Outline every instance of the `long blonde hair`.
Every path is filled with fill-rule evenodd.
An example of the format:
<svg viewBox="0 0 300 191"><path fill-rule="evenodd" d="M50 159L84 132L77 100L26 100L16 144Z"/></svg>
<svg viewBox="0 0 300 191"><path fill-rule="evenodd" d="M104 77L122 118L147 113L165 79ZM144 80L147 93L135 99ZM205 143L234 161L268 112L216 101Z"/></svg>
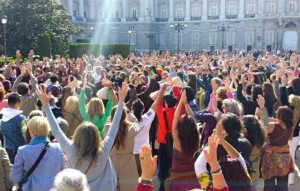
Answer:
<svg viewBox="0 0 300 191"><path fill-rule="evenodd" d="M104 110L104 105L101 99L97 98L92 98L89 102L87 106L87 111L89 116L92 121L93 117L98 116L102 116L104 112L105 108Z"/></svg>
<svg viewBox="0 0 300 191"><path fill-rule="evenodd" d="M69 96L66 101L66 103L64 107L64 110L70 113L74 113L75 111L75 113L79 112L79 99L75 96Z"/></svg>
<svg viewBox="0 0 300 191"><path fill-rule="evenodd" d="M77 156L78 156L78 160L77 165L83 157L94 157L100 150L100 145L102 141L99 132L97 128L93 123L89 122L83 122L77 127L75 132L73 136L73 142L76 147L77 147L78 151Z"/></svg>

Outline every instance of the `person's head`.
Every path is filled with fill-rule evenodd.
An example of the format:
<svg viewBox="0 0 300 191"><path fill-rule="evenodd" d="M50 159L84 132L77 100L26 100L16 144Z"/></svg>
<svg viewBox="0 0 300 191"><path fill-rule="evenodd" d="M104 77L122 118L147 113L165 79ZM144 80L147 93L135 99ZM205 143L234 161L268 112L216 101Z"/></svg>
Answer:
<svg viewBox="0 0 300 191"><path fill-rule="evenodd" d="M269 101L274 101L272 100L277 99L275 94L274 89L272 84L267 82L264 82L262 87L263 95L269 97L267 98L273 99Z"/></svg>
<svg viewBox="0 0 300 191"><path fill-rule="evenodd" d="M51 191L90 191L87 180L86 176L81 172L79 170L73 169L64 169L56 175L54 182L53 189L52 187Z"/></svg>
<svg viewBox="0 0 300 191"><path fill-rule="evenodd" d="M127 115L125 108L123 108L121 117L119 125L119 128L114 142L114 146L118 149L123 148L125 147L125 143L124 141L127 134L128 128L130 124L128 123L126 119ZM111 112L111 118L113 121L117 107L118 106L114 106Z"/></svg>
<svg viewBox="0 0 300 191"><path fill-rule="evenodd" d="M13 93L9 95L8 98L8 104L10 108L19 109L20 109L21 105L21 99L20 95L16 93Z"/></svg>
<svg viewBox="0 0 300 191"><path fill-rule="evenodd" d="M134 101L132 105L132 111L135 116L139 122L140 120L141 122L143 111L144 113L144 106L143 102L139 99L138 99Z"/></svg>
<svg viewBox="0 0 300 191"><path fill-rule="evenodd" d="M88 116L89 114L90 119L92 119L96 116L102 116L104 113L104 105L101 99L95 97L93 98L92 98L89 102L87 106Z"/></svg>
<svg viewBox="0 0 300 191"><path fill-rule="evenodd" d="M2 83L3 86L5 91L7 92L11 92L11 82L8 80L4 80Z"/></svg>
<svg viewBox="0 0 300 191"><path fill-rule="evenodd" d="M1 74L0 75L0 82L3 82L5 80L5 76Z"/></svg>
<svg viewBox="0 0 300 191"><path fill-rule="evenodd" d="M211 79L211 83L213 91L217 91L217 89L221 86L222 82L223 81L219 78L216 77Z"/></svg>
<svg viewBox="0 0 300 191"><path fill-rule="evenodd" d="M243 125L246 131L245 133L245 137L248 139L252 146L257 146L255 147L261 148L266 140L266 134L262 124L254 115L245 115L243 118Z"/></svg>
<svg viewBox="0 0 300 191"><path fill-rule="evenodd" d="M226 92L227 94L227 91L225 87L220 87L219 89L218 87L216 94L219 101L226 100L224 99L228 98Z"/></svg>
<svg viewBox="0 0 300 191"><path fill-rule="evenodd" d="M187 103L188 102L193 101L195 98L195 94L191 87L187 86L182 89L186 90Z"/></svg>
<svg viewBox="0 0 300 191"><path fill-rule="evenodd" d="M23 96L29 94L29 87L28 83L22 82L19 84L18 83L17 90L18 94L22 95Z"/></svg>
<svg viewBox="0 0 300 191"><path fill-rule="evenodd" d="M69 96L66 101L65 105L64 106L64 110L70 113L78 113L79 111L79 99L75 96Z"/></svg>
<svg viewBox="0 0 300 191"><path fill-rule="evenodd" d="M54 84L55 83L58 81L58 76L56 74L52 74L50 77L50 82Z"/></svg>
<svg viewBox="0 0 300 191"><path fill-rule="evenodd" d="M292 87L295 95L300 96L300 79L298 76L296 79L295 77L292 81Z"/></svg>
<svg viewBox="0 0 300 191"><path fill-rule="evenodd" d="M252 90L251 95L253 101L255 101L255 104L258 97L258 95L262 95L263 94L262 89L263 88L259 85L254 85L256 86L252 86Z"/></svg>
<svg viewBox="0 0 300 191"><path fill-rule="evenodd" d="M84 157L91 156L95 156L98 151L99 151L101 142L101 138L99 132L97 128L93 123L89 122L82 122L76 129L72 139L75 146L77 147L78 151L78 156L79 160Z"/></svg>
<svg viewBox="0 0 300 191"><path fill-rule="evenodd" d="M197 128L197 125L193 117L192 117L188 115L185 115L181 116L175 129L178 136L178 138L180 141L181 151L185 154L189 156L191 156L197 151L199 143L199 132Z"/></svg>
<svg viewBox="0 0 300 191"><path fill-rule="evenodd" d="M220 159L219 163L225 180L228 186L230 191L242 191L240 190L247 191L252 191L251 180L251 179L248 173L247 174L247 169L244 169L243 165L241 163L238 159L234 159L228 156L225 156Z"/></svg>
<svg viewBox="0 0 300 191"><path fill-rule="evenodd" d="M187 85L193 90L194 94L197 92L197 78L195 74L193 73L189 74L188 73Z"/></svg>
<svg viewBox="0 0 300 191"><path fill-rule="evenodd" d="M60 96L60 89L58 85L52 85L50 89L52 95L57 98Z"/></svg>
<svg viewBox="0 0 300 191"><path fill-rule="evenodd" d="M240 133L242 129L242 125L240 120L235 114L231 113L227 113L222 116L221 123L227 135L228 140L229 139L233 139L234 140L239 138L240 137Z"/></svg>
<svg viewBox="0 0 300 191"><path fill-rule="evenodd" d="M175 107L175 104L176 106L178 100L177 99L173 94L167 94L169 95L164 95L163 100L164 105L166 108L170 108Z"/></svg>
<svg viewBox="0 0 300 191"><path fill-rule="evenodd" d="M28 121L27 126L28 129L31 137L47 136L48 135L50 131L50 127L48 122L46 118L44 117L39 116L35 116Z"/></svg>
<svg viewBox="0 0 300 191"><path fill-rule="evenodd" d="M233 99L226 99L222 101L222 106L224 114L225 113L230 113L234 114L238 116L241 116L243 112L243 109L240 103Z"/></svg>
<svg viewBox="0 0 300 191"><path fill-rule="evenodd" d="M57 120L57 122L60 128L63 132L64 133L66 134L69 128L69 125L67 121L61 117L58 117Z"/></svg>
<svg viewBox="0 0 300 191"><path fill-rule="evenodd" d="M281 106L277 109L276 113L276 117L277 121L281 124L283 124L288 128L292 128L294 125L294 115L292 110L287 106Z"/></svg>
<svg viewBox="0 0 300 191"><path fill-rule="evenodd" d="M0 88L0 102L2 102L4 100L6 92L5 91L3 88Z"/></svg>
<svg viewBox="0 0 300 191"><path fill-rule="evenodd" d="M27 118L28 120L32 119L32 118L37 116L44 117L44 113L40 110L34 110L30 112Z"/></svg>

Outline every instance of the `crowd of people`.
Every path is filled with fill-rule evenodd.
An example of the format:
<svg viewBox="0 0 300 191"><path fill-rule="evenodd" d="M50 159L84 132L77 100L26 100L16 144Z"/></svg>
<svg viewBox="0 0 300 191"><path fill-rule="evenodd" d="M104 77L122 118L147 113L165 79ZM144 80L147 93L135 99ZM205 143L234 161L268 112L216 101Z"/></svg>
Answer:
<svg viewBox="0 0 300 191"><path fill-rule="evenodd" d="M215 51L185 52L175 55L167 51L144 54L132 53L126 59L117 54L107 57L101 56L84 55L80 58L66 58L62 57L35 59L32 49L26 59L22 59L21 51L16 51L16 61L4 64L0 71L0 137L1 141L0 154L0 191L16 190L31 191L95 191L99 190L112 191L154 191L152 180L156 172L158 179L157 191L211 190L218 191L252 191L259 189L259 180L263 179L265 191L287 191L289 186L295 183L294 163L299 143L300 119L300 83L299 68L300 58L295 51L291 51L274 54L261 50L247 53L243 52Z"/></svg>

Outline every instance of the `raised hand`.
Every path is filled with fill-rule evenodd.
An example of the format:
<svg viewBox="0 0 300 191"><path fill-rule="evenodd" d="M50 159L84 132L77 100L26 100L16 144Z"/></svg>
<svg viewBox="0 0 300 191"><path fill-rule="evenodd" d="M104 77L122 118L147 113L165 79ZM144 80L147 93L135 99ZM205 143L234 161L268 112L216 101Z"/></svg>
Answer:
<svg viewBox="0 0 300 191"><path fill-rule="evenodd" d="M122 86L119 92L118 91L119 99L119 103L125 102L124 101L127 95L129 87L128 86L127 82L123 82L122 85Z"/></svg>
<svg viewBox="0 0 300 191"><path fill-rule="evenodd" d="M186 95L186 90L183 90L180 98L180 102L183 104L184 102L185 104L187 100Z"/></svg>
<svg viewBox="0 0 300 191"><path fill-rule="evenodd" d="M152 157L150 148L148 146L144 145L140 151L139 155L140 159L141 166L142 170L142 174L141 178L142 180L151 181L152 178L156 170L157 166L157 156Z"/></svg>
<svg viewBox="0 0 300 191"><path fill-rule="evenodd" d="M84 76L83 83L83 88L86 88L88 82L87 75L88 77L87 72Z"/></svg>
<svg viewBox="0 0 300 191"><path fill-rule="evenodd" d="M45 106L49 104L51 97L51 92L50 92L47 94L45 89L40 86L36 91L37 95L38 95L39 99L41 102L43 106Z"/></svg>
<svg viewBox="0 0 300 191"><path fill-rule="evenodd" d="M259 107L261 108L265 107L265 100L263 96L262 95L258 95L258 98L256 100Z"/></svg>
<svg viewBox="0 0 300 191"><path fill-rule="evenodd" d="M207 147L203 150L206 161L212 166L212 165L216 165L218 163L217 158L217 148L220 141L220 140L217 136L213 135L209 137L208 142L208 147Z"/></svg>
<svg viewBox="0 0 300 191"><path fill-rule="evenodd" d="M112 89L113 87L113 85L111 81L107 79L106 75L107 74L103 73L103 79L101 81L103 86L109 88L107 89Z"/></svg>
<svg viewBox="0 0 300 191"><path fill-rule="evenodd" d="M286 86L288 82L286 75L282 75L281 80L281 82L282 86Z"/></svg>

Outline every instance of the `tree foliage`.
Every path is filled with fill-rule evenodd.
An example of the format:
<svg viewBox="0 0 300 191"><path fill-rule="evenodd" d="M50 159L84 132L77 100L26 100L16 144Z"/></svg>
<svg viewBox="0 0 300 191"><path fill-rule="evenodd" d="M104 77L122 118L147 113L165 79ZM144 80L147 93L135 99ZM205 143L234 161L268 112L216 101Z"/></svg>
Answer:
<svg viewBox="0 0 300 191"><path fill-rule="evenodd" d="M46 57L50 57L51 55L51 45L50 38L48 34L41 34L39 35L38 36L38 49L37 49L41 58Z"/></svg>
<svg viewBox="0 0 300 191"><path fill-rule="evenodd" d="M37 49L38 43L38 34L48 34L51 42L52 55L61 54L65 54L67 53L70 41L69 37L74 34L78 35L83 32L82 28L75 27L71 22L64 6L58 3L54 0L0 0L0 7L1 15L6 15L8 19L6 30L7 32L7 48L8 54L13 55L16 49L20 49L23 52L29 52L30 49Z"/></svg>

